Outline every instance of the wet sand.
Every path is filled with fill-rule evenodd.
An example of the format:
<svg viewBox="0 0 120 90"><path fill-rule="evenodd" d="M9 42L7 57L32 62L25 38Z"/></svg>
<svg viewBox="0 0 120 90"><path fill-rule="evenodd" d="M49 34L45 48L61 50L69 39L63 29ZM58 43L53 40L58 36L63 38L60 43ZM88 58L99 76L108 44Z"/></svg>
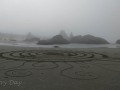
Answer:
<svg viewBox="0 0 120 90"><path fill-rule="evenodd" d="M109 48L79 49L68 49L40 48L34 48L5 46L0 46L0 90L120 90L120 49L116 48L116 49Z"/></svg>

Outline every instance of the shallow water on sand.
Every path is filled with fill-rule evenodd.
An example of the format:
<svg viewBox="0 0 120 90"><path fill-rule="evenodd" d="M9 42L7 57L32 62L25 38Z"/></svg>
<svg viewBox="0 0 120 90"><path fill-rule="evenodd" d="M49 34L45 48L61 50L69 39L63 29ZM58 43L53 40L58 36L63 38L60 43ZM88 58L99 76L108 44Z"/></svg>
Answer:
<svg viewBox="0 0 120 90"><path fill-rule="evenodd" d="M38 47L49 48L53 48L54 46L58 46L62 48L120 48L120 44L63 44L59 45L61 44L51 45L38 45L34 43L0 43L0 45L13 46L27 47Z"/></svg>

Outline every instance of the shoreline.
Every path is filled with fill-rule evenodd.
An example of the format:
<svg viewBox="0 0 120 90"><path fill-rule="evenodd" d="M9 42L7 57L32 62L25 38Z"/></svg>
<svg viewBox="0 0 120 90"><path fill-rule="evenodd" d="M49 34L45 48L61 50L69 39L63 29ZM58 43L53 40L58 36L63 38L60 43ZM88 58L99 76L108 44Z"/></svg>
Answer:
<svg viewBox="0 0 120 90"><path fill-rule="evenodd" d="M48 45L38 45L34 43L0 43L0 46L6 46L10 47L8 46L15 47L25 47L38 48L54 48L54 46L59 46L61 48L74 48L72 49L77 48L120 48L120 44L62 44Z"/></svg>

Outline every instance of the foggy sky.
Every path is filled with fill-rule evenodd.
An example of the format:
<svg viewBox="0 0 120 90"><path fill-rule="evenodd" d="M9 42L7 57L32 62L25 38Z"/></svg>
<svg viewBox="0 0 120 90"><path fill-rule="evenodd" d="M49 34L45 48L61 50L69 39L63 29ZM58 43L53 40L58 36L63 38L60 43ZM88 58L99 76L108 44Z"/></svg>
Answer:
<svg viewBox="0 0 120 90"><path fill-rule="evenodd" d="M58 34L61 29L66 31L68 34L72 32L76 35L80 35L91 34L96 36L103 37L112 42L118 39L120 39L120 0L0 0L0 32L4 32L21 34L25 34L29 32L31 32L36 35L43 36L51 36L57 34Z"/></svg>

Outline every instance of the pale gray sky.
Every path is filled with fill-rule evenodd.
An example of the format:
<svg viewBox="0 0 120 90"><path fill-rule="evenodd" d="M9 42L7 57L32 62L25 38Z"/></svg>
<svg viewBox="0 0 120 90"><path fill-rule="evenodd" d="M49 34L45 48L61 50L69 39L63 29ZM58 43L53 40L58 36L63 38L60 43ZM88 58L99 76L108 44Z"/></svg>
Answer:
<svg viewBox="0 0 120 90"><path fill-rule="evenodd" d="M115 41L116 39L120 39L120 0L0 0L0 32L5 32L21 34L26 34L27 32L31 32L37 35L44 36L42 35L49 36L57 34L61 29L62 29L69 33L72 32L76 35L81 34L79 35L91 34L97 36L103 37L111 41Z"/></svg>

